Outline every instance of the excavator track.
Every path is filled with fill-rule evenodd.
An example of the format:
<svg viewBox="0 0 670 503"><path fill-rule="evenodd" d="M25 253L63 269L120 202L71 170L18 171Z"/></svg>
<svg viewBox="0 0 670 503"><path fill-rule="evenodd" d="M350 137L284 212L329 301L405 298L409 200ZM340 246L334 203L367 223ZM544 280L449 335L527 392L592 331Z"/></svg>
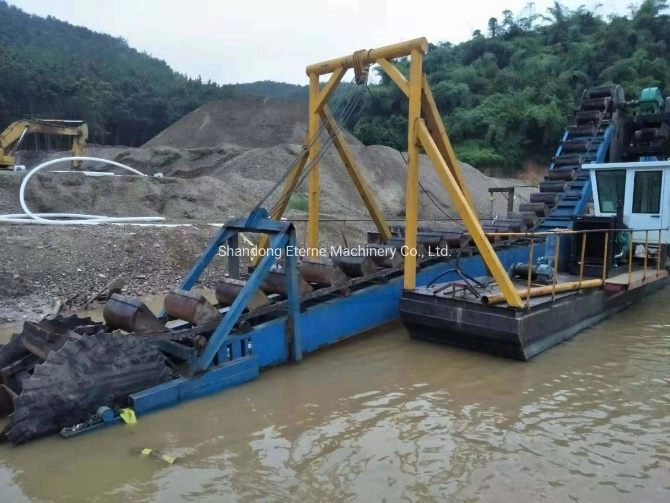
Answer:
<svg viewBox="0 0 670 503"><path fill-rule="evenodd" d="M20 394L14 398L14 411L1 435L16 446L34 439L57 432L63 428L86 420L101 406L124 407L129 394L171 380L170 370L166 365L165 357L157 348L146 341L117 331L112 333L101 331L96 334L83 336L78 341L68 340L58 351L51 351L44 362L35 366L31 377L23 382L23 388Z"/></svg>

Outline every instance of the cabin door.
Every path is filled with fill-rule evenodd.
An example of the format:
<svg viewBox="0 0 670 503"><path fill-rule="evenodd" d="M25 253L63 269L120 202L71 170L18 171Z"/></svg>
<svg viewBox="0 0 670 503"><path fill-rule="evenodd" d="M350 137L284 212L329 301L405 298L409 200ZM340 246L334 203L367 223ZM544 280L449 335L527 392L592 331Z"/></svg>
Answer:
<svg viewBox="0 0 670 503"><path fill-rule="evenodd" d="M658 243L658 228L668 228L668 212L667 203L664 199L667 171L661 168L657 170L650 169L636 170L629 170L626 186L626 204L625 213L629 215L628 228L642 230L633 234L633 240L637 243L645 243L645 230L649 230L649 245ZM663 237L667 239L667 230Z"/></svg>

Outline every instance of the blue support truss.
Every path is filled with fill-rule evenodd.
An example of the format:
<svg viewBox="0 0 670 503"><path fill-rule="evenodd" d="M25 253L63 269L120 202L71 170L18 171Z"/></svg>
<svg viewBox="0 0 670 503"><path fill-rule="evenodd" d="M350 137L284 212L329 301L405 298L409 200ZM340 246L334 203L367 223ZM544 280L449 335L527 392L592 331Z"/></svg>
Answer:
<svg viewBox="0 0 670 503"><path fill-rule="evenodd" d="M202 353L169 341L161 341L159 347L165 352L187 360L189 364L189 374L194 375L206 372L213 367L247 356L245 341L238 345L230 343L231 334L243 312L271 270L272 266L280 256L285 257L288 300L288 323L291 328L291 336L293 352L292 356L295 361L302 359L302 342L299 326L296 321L300 308L298 281L297 256L288 250L295 250L296 244L295 229L291 222L270 220L264 209L256 209L246 218L231 219L221 228L210 242L201 256L180 284L179 288L188 291L194 286L215 257L223 245L237 247L239 232L268 234L269 238L269 246L260 262L257 266L209 339ZM239 267L239 262L230 260L229 253L229 267ZM236 277L239 271L230 271L231 277Z"/></svg>

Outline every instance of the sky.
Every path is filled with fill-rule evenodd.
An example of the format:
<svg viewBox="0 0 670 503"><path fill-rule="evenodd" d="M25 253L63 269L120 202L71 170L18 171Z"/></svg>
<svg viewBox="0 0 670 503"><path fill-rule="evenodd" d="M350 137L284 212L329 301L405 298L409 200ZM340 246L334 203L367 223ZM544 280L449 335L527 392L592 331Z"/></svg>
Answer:
<svg viewBox="0 0 670 503"><path fill-rule="evenodd" d="M356 50L373 48L419 37L426 37L432 43L446 41L458 43L469 39L477 28L485 32L489 17L496 17L502 21L502 11L508 9L516 15L527 13L528 0L482 0L459 2L443 0L120 0L8 0L14 5L30 13L42 16L50 15L67 22L126 39L130 46L163 60L175 70L186 75L225 84L270 80L306 85L305 67L314 63L350 54ZM598 12L605 16L612 13L625 14L633 0L562 0L562 4L572 10L582 5L591 10L599 3ZM534 12L544 14L554 1L538 0L533 3Z"/></svg>

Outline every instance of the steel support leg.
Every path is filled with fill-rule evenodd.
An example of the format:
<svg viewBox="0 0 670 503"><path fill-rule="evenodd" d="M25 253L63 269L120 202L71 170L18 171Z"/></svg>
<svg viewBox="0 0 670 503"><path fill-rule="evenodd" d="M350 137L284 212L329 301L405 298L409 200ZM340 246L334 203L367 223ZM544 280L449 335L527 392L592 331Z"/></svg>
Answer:
<svg viewBox="0 0 670 503"><path fill-rule="evenodd" d="M285 248L289 239L287 233L282 233L270 237L270 247L273 251L265 256L253 273L238 296L231 306L223 319L210 338L206 347L202 354L196 361L193 367L194 372L199 372L204 371L211 365L214 358L225 341L245 308L260 286L263 280L267 275L276 259L277 249Z"/></svg>
<svg viewBox="0 0 670 503"><path fill-rule="evenodd" d="M292 330L292 357L294 361L300 361L302 358L302 339L299 321L300 305L299 279L297 263L297 259L294 252L290 254L286 253L286 272L288 300L288 313L289 325ZM291 229L289 236L289 248L295 251L297 245L295 229Z"/></svg>

